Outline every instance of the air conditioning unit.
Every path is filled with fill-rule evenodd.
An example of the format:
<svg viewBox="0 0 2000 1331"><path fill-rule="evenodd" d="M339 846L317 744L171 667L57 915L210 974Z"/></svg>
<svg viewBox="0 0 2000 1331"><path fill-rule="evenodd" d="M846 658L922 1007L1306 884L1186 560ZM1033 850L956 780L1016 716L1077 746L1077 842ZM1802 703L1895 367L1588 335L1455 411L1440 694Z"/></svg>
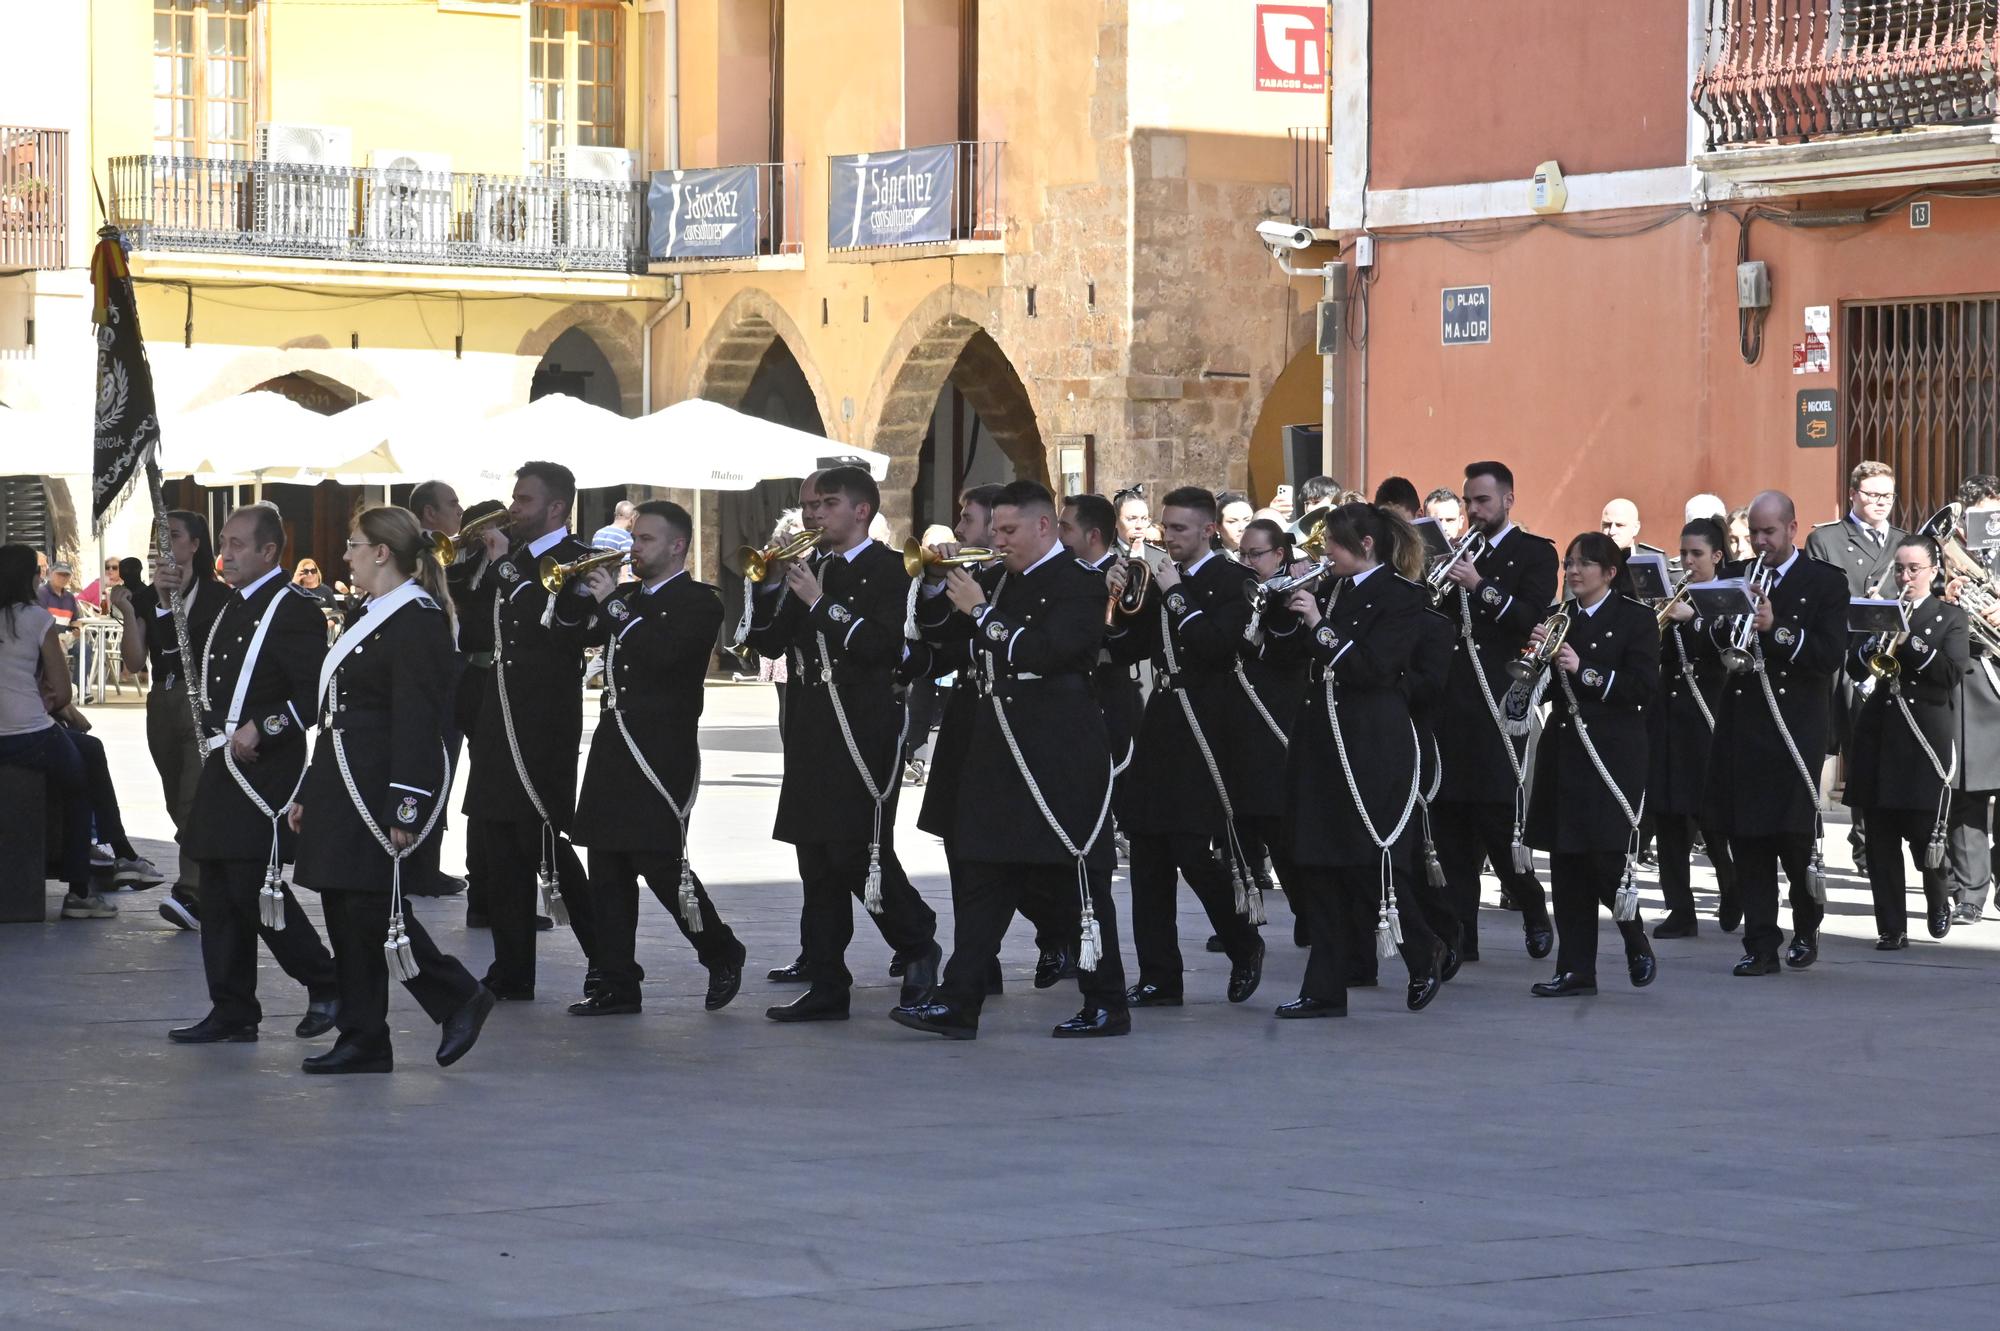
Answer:
<svg viewBox="0 0 2000 1331"><path fill-rule="evenodd" d="M362 239L364 249L413 252L412 257L442 254L451 239L453 228L451 160L448 154L394 149L373 149L369 155L369 171L366 179Z"/></svg>
<svg viewBox="0 0 2000 1331"><path fill-rule="evenodd" d="M556 254L557 207L556 189L542 181L480 178L475 182L473 194L475 240L478 260L489 263L503 262L516 266L541 267L551 262Z"/></svg>
<svg viewBox="0 0 2000 1331"><path fill-rule="evenodd" d="M303 253L321 254L346 248L352 212L351 136L347 128L263 122L256 126L257 163L253 177L253 227L260 244Z"/></svg>
<svg viewBox="0 0 2000 1331"><path fill-rule="evenodd" d="M571 146L557 149L552 166L558 179L565 181L561 239L567 260L581 260L586 266L600 267L629 253L638 243L639 192L633 185L633 153L621 148Z"/></svg>
<svg viewBox="0 0 2000 1331"><path fill-rule="evenodd" d="M606 181L629 183L634 179L634 164L632 152L623 148L569 146L555 149L552 171L557 178L582 181Z"/></svg>

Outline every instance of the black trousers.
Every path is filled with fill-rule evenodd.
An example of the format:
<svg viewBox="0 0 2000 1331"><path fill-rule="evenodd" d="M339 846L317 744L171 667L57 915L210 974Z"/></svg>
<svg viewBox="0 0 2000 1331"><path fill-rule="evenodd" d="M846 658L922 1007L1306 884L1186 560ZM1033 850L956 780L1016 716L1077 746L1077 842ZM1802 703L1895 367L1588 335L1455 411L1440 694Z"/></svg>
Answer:
<svg viewBox="0 0 2000 1331"><path fill-rule="evenodd" d="M536 977L536 942L534 919L538 909L536 879L542 856L541 824L476 818L469 820L469 837L484 847L480 867L485 885L485 906L491 928L494 959L483 980L489 988L534 986ZM572 930L590 966L597 966L593 902L584 865L567 838L557 837L555 869Z"/></svg>
<svg viewBox="0 0 2000 1331"><path fill-rule="evenodd" d="M853 981L843 957L852 937L854 902L864 900L868 862L868 841L802 842L796 848L803 889L802 940L807 973L813 991L846 993ZM883 912L874 919L896 956L907 959L923 954L935 941L936 915L902 873L890 874L885 863L882 876Z"/></svg>
<svg viewBox="0 0 2000 1331"><path fill-rule="evenodd" d="M1542 886L1532 872L1516 872L1512 864L1512 804L1439 802L1431 807L1431 826L1437 853L1445 874L1447 899L1460 930L1457 947L1463 960L1479 959L1478 916L1480 900L1480 869L1482 860L1489 861L1510 898L1520 909L1524 931L1546 930L1552 927Z"/></svg>
<svg viewBox="0 0 2000 1331"><path fill-rule="evenodd" d="M227 1022L257 1024L262 1016L256 993L257 941L260 935L279 966L306 989L313 1002L334 998L336 989L334 960L288 886L284 887L285 928L273 931L260 925L259 898L266 866L263 861L202 860L199 894L201 949L213 1015Z"/></svg>
<svg viewBox="0 0 2000 1331"><path fill-rule="evenodd" d="M1069 946L1073 958L1080 908L1072 899L1066 914L1059 903L1040 893L1023 891L1018 896L1016 908L1035 930L1035 940L1039 950L1052 951ZM952 838L945 836L942 840L947 862L948 876L955 914L959 910L962 892L961 861ZM996 954L994 969L997 978L998 963ZM885 885L888 876L885 862Z"/></svg>
<svg viewBox="0 0 2000 1331"><path fill-rule="evenodd" d="M1991 819L1994 797L1990 792L1960 792L1954 791L1948 813L1947 846L1948 879L1958 905L1975 907L1983 912L1993 884L1995 856L1991 835Z"/></svg>
<svg viewBox="0 0 2000 1331"><path fill-rule="evenodd" d="M1235 910L1234 893L1227 869L1216 857L1209 837L1198 835L1133 835L1130 839L1132 927L1140 984L1154 984L1170 995L1183 993L1183 960L1179 944L1177 916L1177 881L1184 876L1205 910L1233 965L1247 965L1255 959L1260 941L1257 928Z"/></svg>
<svg viewBox="0 0 2000 1331"><path fill-rule="evenodd" d="M699 905L700 931L691 931L681 913L679 901L680 862L678 856L659 852L608 851L592 848L589 855L589 874L595 921L596 952L593 959L607 992L614 997L637 999L644 972L635 957L639 902L638 880L642 878L694 948L698 960L706 968L742 964L746 950L717 912L698 876L694 879L694 893Z"/></svg>
<svg viewBox="0 0 2000 1331"><path fill-rule="evenodd" d="M1671 813L1656 814L1659 881L1669 916L1693 918L1695 910L1691 881L1692 837L1698 825L1693 816ZM1736 871L1727 839L1702 827L1702 835L1707 855L1717 875L1719 895L1718 911L1725 914L1736 899Z"/></svg>
<svg viewBox="0 0 2000 1331"><path fill-rule="evenodd" d="M1950 907L1949 869L1944 863L1935 868L1922 867L1935 825L1935 816L1928 810L1870 808L1865 811L1868 873L1878 936L1893 937L1907 934L1907 908L1904 847L1907 843L1918 864L1928 910L1935 912Z"/></svg>
<svg viewBox="0 0 2000 1331"><path fill-rule="evenodd" d="M322 902L338 979L340 1003L336 1022L342 1043L357 1043L387 1051L391 1043L388 1021L388 965L384 946L389 922L391 898L389 893L337 891L322 892ZM477 995L478 983L458 959L439 950L412 910L412 898L403 898L404 923L420 973L402 984L434 1023L441 1024Z"/></svg>
<svg viewBox="0 0 2000 1331"><path fill-rule="evenodd" d="M1320 991L1333 973L1326 968L1338 958L1339 982L1343 988L1379 983L1379 959L1375 944L1381 905L1380 869L1374 866L1329 868L1296 868L1293 876L1313 886L1300 889L1299 909L1306 922L1310 947L1301 997L1324 998L1337 996ZM1444 944L1429 922L1409 873L1398 870L1393 880L1393 893L1403 938L1400 952L1412 981L1431 975ZM1330 930L1339 936L1337 954L1323 935ZM1318 919L1320 932L1314 932L1314 920Z"/></svg>
<svg viewBox="0 0 2000 1331"><path fill-rule="evenodd" d="M1081 905L1076 870L1072 864L1002 864L966 861L955 871L954 946L940 985L941 996L976 1021L986 993L986 979L1014 913L1046 921L1067 920L1054 937L1056 947L1066 947L1074 958L1080 945ZM1119 947L1109 868L1089 874L1089 895L1100 932L1101 954L1095 971L1078 971L1078 985L1085 1004L1116 1012L1126 1009L1125 979Z"/></svg>
<svg viewBox="0 0 2000 1331"><path fill-rule="evenodd" d="M892 892L898 895L906 892L915 895L915 889L892 845L885 845L880 848L880 862L884 887L885 899ZM870 915L884 939L900 958L905 955L889 937L892 927L881 917ZM804 963L807 927L803 906L801 910L799 961Z"/></svg>
<svg viewBox="0 0 2000 1331"><path fill-rule="evenodd" d="M1551 888L1558 941L1555 970L1595 982L1598 950L1598 908L1615 912L1615 898L1623 876L1624 857L1622 853L1555 853L1551 853ZM1652 949L1641 918L1637 915L1632 921L1616 921L1628 958L1651 955ZM1661 823L1661 836L1665 836L1665 822Z"/></svg>
<svg viewBox="0 0 2000 1331"><path fill-rule="evenodd" d="M1777 955L1784 936L1779 924L1778 869L1781 863L1789 883L1794 932L1809 937L1816 935L1825 914L1823 905L1813 899L1809 887L1809 872L1813 838L1807 833L1767 837L1729 837L1729 852L1734 863L1744 922L1744 942L1747 955L1769 958Z"/></svg>

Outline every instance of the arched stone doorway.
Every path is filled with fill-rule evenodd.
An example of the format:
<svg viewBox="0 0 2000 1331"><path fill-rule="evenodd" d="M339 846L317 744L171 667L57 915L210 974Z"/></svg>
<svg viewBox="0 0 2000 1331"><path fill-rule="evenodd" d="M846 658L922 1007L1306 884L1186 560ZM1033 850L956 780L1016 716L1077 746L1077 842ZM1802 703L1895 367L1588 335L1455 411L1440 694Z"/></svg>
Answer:
<svg viewBox="0 0 2000 1331"><path fill-rule="evenodd" d="M1263 400L1249 439L1249 490L1254 505L1268 505L1277 486L1286 482L1283 448L1283 427L1292 424L1317 424L1321 421L1322 358L1310 345L1287 362Z"/></svg>
<svg viewBox="0 0 2000 1331"><path fill-rule="evenodd" d="M618 414L625 414L624 391L611 359L589 332L580 327L571 327L557 336L537 362L530 386L529 401L553 394L564 394Z"/></svg>

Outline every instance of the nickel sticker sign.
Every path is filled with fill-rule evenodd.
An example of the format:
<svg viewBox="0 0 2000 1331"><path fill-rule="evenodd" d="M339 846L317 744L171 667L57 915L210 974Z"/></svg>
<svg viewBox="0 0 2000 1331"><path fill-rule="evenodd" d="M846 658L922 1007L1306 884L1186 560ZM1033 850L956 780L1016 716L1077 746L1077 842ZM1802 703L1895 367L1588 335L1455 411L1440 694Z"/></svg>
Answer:
<svg viewBox="0 0 2000 1331"><path fill-rule="evenodd" d="M1483 285L1442 289L1442 346L1483 345L1491 342L1491 287Z"/></svg>
<svg viewBox="0 0 2000 1331"><path fill-rule="evenodd" d="M1797 395L1796 430L1796 445L1801 448L1833 447L1836 442L1837 392L1831 388L1801 390Z"/></svg>

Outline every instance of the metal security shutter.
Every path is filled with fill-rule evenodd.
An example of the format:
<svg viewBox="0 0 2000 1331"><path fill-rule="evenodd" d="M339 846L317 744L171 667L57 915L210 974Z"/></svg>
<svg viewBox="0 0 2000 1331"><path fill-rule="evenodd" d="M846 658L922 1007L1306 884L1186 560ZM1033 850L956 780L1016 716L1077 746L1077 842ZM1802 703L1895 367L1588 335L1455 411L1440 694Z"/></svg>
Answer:
<svg viewBox="0 0 2000 1331"><path fill-rule="evenodd" d="M0 478L0 543L27 545L46 552L50 549L50 516L46 485L39 476Z"/></svg>
<svg viewBox="0 0 2000 1331"><path fill-rule="evenodd" d="M2000 297L1854 303L1843 306L1843 398L1842 463L1837 502L1845 507L1847 472L1861 460L1880 460L1894 468L1900 496L1898 526L1913 527L1955 497L1957 487L1967 474L2000 472Z"/></svg>

